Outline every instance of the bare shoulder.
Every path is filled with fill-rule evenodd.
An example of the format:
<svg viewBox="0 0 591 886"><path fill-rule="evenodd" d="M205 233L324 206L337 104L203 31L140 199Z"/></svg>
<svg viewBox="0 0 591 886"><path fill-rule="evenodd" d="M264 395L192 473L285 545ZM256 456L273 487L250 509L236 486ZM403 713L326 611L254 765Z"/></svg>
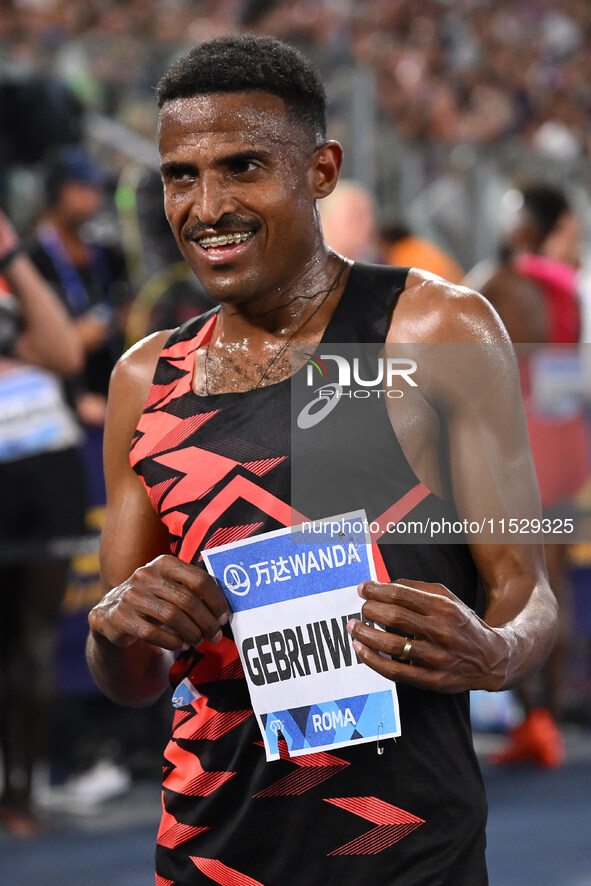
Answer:
<svg viewBox="0 0 591 886"><path fill-rule="evenodd" d="M436 275L417 269L411 269L404 289L399 298L392 316L388 336L389 342L508 342L508 336L499 316L488 300L476 291L464 286L453 284Z"/></svg>
<svg viewBox="0 0 591 886"><path fill-rule="evenodd" d="M164 330L152 334L134 345L119 358L112 374L109 396L116 396L121 392L125 392L126 397L132 397L132 402L127 401L129 406L135 405L137 397L141 399L142 408L150 387L158 360L166 342L170 336L172 330Z"/></svg>
<svg viewBox="0 0 591 886"><path fill-rule="evenodd" d="M112 373L109 389L106 426L107 438L114 436L130 440L137 425L145 404L158 360L171 331L167 330L157 332L139 342L126 351L118 361Z"/></svg>

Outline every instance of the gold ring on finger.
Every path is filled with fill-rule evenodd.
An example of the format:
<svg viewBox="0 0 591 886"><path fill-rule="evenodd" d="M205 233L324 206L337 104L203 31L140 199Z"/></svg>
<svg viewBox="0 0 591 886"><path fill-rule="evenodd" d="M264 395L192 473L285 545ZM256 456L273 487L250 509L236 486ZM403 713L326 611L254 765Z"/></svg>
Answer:
<svg viewBox="0 0 591 886"><path fill-rule="evenodd" d="M399 661L402 662L406 661L409 658L412 646L411 640L407 640L401 654L399 656Z"/></svg>

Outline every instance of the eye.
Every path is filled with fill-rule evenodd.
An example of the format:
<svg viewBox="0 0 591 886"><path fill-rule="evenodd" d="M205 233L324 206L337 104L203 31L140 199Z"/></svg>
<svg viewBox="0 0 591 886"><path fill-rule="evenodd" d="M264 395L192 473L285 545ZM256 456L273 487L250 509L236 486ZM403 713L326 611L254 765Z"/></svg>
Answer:
<svg viewBox="0 0 591 886"><path fill-rule="evenodd" d="M183 184L191 182L197 178L198 176L196 169L191 166L183 164L174 164L169 167L164 169L162 175L165 184Z"/></svg>
<svg viewBox="0 0 591 886"><path fill-rule="evenodd" d="M248 174L256 171L261 168L257 162L251 159L241 158L233 161L230 166L230 174L239 176Z"/></svg>

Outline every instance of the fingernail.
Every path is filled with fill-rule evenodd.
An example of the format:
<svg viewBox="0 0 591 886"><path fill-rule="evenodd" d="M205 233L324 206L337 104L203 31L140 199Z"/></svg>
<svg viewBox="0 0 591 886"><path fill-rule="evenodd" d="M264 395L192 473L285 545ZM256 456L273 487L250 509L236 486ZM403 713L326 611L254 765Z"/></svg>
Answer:
<svg viewBox="0 0 591 886"><path fill-rule="evenodd" d="M218 619L219 623L222 627L228 623L229 619L229 614L228 612L224 612Z"/></svg>
<svg viewBox="0 0 591 886"><path fill-rule="evenodd" d="M359 641L355 640L354 640L352 645L355 651L358 652L361 650L362 646L362 645Z"/></svg>
<svg viewBox="0 0 591 886"><path fill-rule="evenodd" d="M347 624L347 631L352 634L352 631L357 622L355 619L350 619Z"/></svg>
<svg viewBox="0 0 591 886"><path fill-rule="evenodd" d="M222 631L218 631L211 640L211 643L216 644L220 642L223 638L223 634Z"/></svg>
<svg viewBox="0 0 591 886"><path fill-rule="evenodd" d="M183 652L185 652L189 650L190 649L190 645L188 642L184 642L182 646L180 651Z"/></svg>

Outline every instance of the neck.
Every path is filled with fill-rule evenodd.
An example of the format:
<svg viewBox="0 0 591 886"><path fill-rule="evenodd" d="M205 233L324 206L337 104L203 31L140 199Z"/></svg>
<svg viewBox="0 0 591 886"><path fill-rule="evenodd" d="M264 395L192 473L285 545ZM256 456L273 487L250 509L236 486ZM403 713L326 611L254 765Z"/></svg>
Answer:
<svg viewBox="0 0 591 886"><path fill-rule="evenodd" d="M341 256L325 248L317 254L283 285L278 286L273 290L259 295L245 303L222 303L217 324L217 337L225 340L260 333L273 337L284 337L295 331L332 287L337 277L342 276L343 267L346 262Z"/></svg>
<svg viewBox="0 0 591 886"><path fill-rule="evenodd" d="M231 309L226 305L220 312L213 334L206 348L198 350L195 364L194 391L209 394L248 390L277 382L289 376L291 369L290 345L300 341L319 342L342 293L350 266L349 261L333 253L326 253L326 260L315 274L303 274L296 278L287 299L281 289L281 302L259 308L258 314L250 304L248 311Z"/></svg>
<svg viewBox="0 0 591 886"><path fill-rule="evenodd" d="M57 214L48 213L45 219L45 223L53 227L59 236L66 249L76 258L80 256L82 249L85 253L85 245L80 235L79 228L68 223Z"/></svg>

